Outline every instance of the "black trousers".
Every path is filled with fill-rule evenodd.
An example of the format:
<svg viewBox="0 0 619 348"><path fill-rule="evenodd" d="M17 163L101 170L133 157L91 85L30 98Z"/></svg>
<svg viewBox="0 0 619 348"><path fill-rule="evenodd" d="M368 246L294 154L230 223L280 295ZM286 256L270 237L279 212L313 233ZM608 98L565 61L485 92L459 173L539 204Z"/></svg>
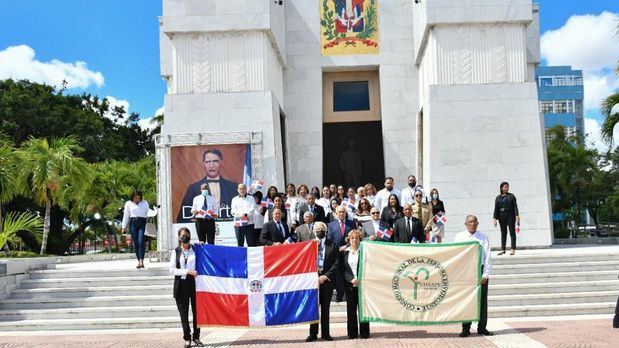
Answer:
<svg viewBox="0 0 619 348"><path fill-rule="evenodd" d="M330 306L332 295L333 295L334 287L331 281L327 281L327 282L319 286L319 293L320 315L321 337L326 337L330 336L329 329L329 320ZM313 337L317 337L319 325L317 324L310 324L310 330L309 335Z"/></svg>
<svg viewBox="0 0 619 348"><path fill-rule="evenodd" d="M515 221L515 216L510 214L499 214L499 223L501 231L501 249L506 251L506 247L507 231L509 227L509 231L511 243L511 249L514 250L516 249L516 244Z"/></svg>
<svg viewBox="0 0 619 348"><path fill-rule="evenodd" d="M364 338L369 338L370 328L369 322L363 323L364 322L358 323L358 319L357 314L359 298L358 293L358 287L353 287L351 291L346 291L347 307L347 327L348 337L352 339L357 338L359 335Z"/></svg>
<svg viewBox="0 0 619 348"><path fill-rule="evenodd" d="M215 244L215 219L196 218L195 225L199 241L203 243Z"/></svg>
<svg viewBox="0 0 619 348"><path fill-rule="evenodd" d="M340 302L342 301L345 293L346 293L345 288L345 281L343 276L340 272L335 275L335 286L337 291L336 296L337 301Z"/></svg>
<svg viewBox="0 0 619 348"><path fill-rule="evenodd" d="M242 226L238 227L234 226L237 240L237 246L242 247L244 246L245 240L247 240L247 246L257 246L257 242L254 237L254 225L252 224L250 225Z"/></svg>
<svg viewBox="0 0 619 348"><path fill-rule="evenodd" d="M253 237L256 244L250 246L258 246L259 240L260 240L260 236L262 229L260 228L254 228L253 233L254 233Z"/></svg>
<svg viewBox="0 0 619 348"><path fill-rule="evenodd" d="M178 291L175 298L178 311L179 311L183 332L183 339L187 341L192 339L188 317L189 305L191 301L193 324L193 339L199 339L200 335L200 328L197 327L196 300L195 281L193 277L189 276L184 280L181 279L178 285Z"/></svg>
<svg viewBox="0 0 619 348"><path fill-rule="evenodd" d="M486 330L487 322L487 304L488 290L489 278L486 283L487 284L481 285L481 297L480 318L477 327L478 332ZM471 322L466 322L462 324L463 330L470 330Z"/></svg>
<svg viewBox="0 0 619 348"><path fill-rule="evenodd" d="M619 328L619 298L618 298L616 306L615 313L613 321L613 327L615 328Z"/></svg>

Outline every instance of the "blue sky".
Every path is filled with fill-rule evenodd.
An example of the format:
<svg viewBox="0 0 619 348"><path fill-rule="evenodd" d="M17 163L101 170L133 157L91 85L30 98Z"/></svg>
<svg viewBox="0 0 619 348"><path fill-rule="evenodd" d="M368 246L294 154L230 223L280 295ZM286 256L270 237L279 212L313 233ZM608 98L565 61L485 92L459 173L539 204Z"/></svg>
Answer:
<svg viewBox="0 0 619 348"><path fill-rule="evenodd" d="M156 110L162 106L166 87L159 75L158 18L162 11L162 0L61 0L53 1L31 0L0 0L0 53L9 46L26 45L32 49L37 56L32 60L47 63L54 59L70 64L80 61L86 62L88 70L100 73L104 80L97 83L97 76L82 84L90 87L71 89L72 94L87 91L102 97L109 96L128 101L130 111L139 112L143 118L153 116ZM540 0L540 33L563 27L571 16L589 14L598 15L604 11L619 13L619 0ZM589 117L599 118L599 114L590 109ZM600 73L608 73L608 68L598 69Z"/></svg>

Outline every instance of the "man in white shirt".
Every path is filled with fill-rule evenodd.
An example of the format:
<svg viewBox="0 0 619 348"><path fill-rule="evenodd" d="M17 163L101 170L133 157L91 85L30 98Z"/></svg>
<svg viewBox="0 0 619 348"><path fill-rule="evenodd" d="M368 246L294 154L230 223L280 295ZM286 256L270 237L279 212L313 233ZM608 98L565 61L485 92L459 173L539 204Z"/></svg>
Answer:
<svg viewBox="0 0 619 348"><path fill-rule="evenodd" d="M254 198L250 195L247 194L247 189L245 184L238 184L237 191L239 195L233 198L231 204L231 213L235 219L235 232L237 239L237 245L242 247L247 239L247 246L258 246L253 231L253 219L254 209L256 204Z"/></svg>
<svg viewBox="0 0 619 348"><path fill-rule="evenodd" d="M421 185L418 185L417 182L416 177L413 175L409 175L407 181L408 179L408 186L401 191L401 205L404 206L404 204L409 204L414 205L415 201L414 195L416 190L421 189L422 189Z"/></svg>
<svg viewBox="0 0 619 348"><path fill-rule="evenodd" d="M478 220L476 216L472 215L467 215L465 222L466 230L457 234L455 238L454 242L462 242L475 241L481 244L482 248L482 269L481 290L482 294L481 299L480 318L477 329L478 334L488 336L495 335L486 329L487 321L487 301L489 276L491 269L491 258L489 241L487 236L477 230L478 224ZM462 324L462 331L459 336L462 337L466 337L470 335L471 322L466 322Z"/></svg>
<svg viewBox="0 0 619 348"><path fill-rule="evenodd" d="M381 212L384 207L388 206L388 202L390 194L395 194L401 202L401 195L400 191L394 188L394 181L392 177L386 177L384 182L385 187L377 193L375 200L375 205Z"/></svg>
<svg viewBox="0 0 619 348"><path fill-rule="evenodd" d="M200 243L214 244L215 236L215 218L219 211L219 206L213 197L209 193L208 188L208 184L204 183L201 186L201 194L194 197L193 199L191 212L194 216L197 235Z"/></svg>

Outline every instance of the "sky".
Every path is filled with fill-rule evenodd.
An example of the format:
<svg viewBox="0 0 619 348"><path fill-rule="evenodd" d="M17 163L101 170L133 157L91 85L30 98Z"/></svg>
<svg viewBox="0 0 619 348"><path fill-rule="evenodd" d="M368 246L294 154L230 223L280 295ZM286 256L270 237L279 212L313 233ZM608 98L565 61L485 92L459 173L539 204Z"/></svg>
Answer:
<svg viewBox="0 0 619 348"><path fill-rule="evenodd" d="M109 98L114 105L122 105L131 112L138 112L144 120L161 112L166 86L160 76L159 61L158 16L162 15L162 0L0 0L0 78L24 78L57 86L64 79L69 82L69 94L86 92ZM613 72L619 58L619 36L613 36L619 22L619 0L539 0L541 45L543 64L554 65L570 65L583 70L585 89L585 128L595 143L590 145L603 149L599 139L599 126L602 120L598 106L601 99L619 88L619 83Z"/></svg>

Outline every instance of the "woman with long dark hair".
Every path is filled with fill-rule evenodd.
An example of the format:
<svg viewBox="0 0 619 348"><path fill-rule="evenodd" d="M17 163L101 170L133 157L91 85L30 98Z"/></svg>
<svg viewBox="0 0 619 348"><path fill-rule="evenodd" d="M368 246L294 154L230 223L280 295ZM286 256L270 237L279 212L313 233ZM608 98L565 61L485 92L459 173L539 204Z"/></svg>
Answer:
<svg viewBox="0 0 619 348"><path fill-rule="evenodd" d="M331 198L330 203L330 207L331 211L327 214L327 219L329 223L337 219L336 208L340 205L340 201L338 198L334 197L335 198Z"/></svg>
<svg viewBox="0 0 619 348"><path fill-rule="evenodd" d="M197 325L195 277L197 276L196 267L196 257L193 247L190 243L191 239L190 231L184 227L178 230L178 245L171 253L169 269L170 274L175 275L173 293L180 316L183 331L184 347L191 347L192 339L195 346L204 346L200 339L200 330ZM190 303L192 311L193 337L191 334L188 315Z"/></svg>
<svg viewBox="0 0 619 348"><path fill-rule="evenodd" d="M430 204L432 211L433 217L440 213L443 215L445 214L445 210L443 202L439 197L439 193L437 189L433 188L430 192ZM432 229L432 237L436 236L437 243L441 243L444 236L444 224L440 223L440 224L435 223Z"/></svg>
<svg viewBox="0 0 619 348"><path fill-rule="evenodd" d="M381 215L381 220L389 224L389 228L393 228L395 221L403 217L403 210L401 206L397 194L391 194L388 199L388 205L383 208Z"/></svg>
<svg viewBox="0 0 619 348"><path fill-rule="evenodd" d="M493 226L496 227L498 219L501 231L501 250L497 255L501 255L505 254L506 247L507 231L509 229L511 244L511 250L510 255L514 255L516 248L516 241L515 224L520 222L519 214L516 197L513 194L509 193L509 182L502 182L500 185L500 194L495 199L495 203L493 217Z"/></svg>
<svg viewBox="0 0 619 348"><path fill-rule="evenodd" d="M123 231L126 232L129 228L131 239L138 262L137 268L144 268L145 244L144 234L149 210L149 205L147 201L143 199L141 191L137 190L132 193L130 199L125 203L122 223Z"/></svg>

